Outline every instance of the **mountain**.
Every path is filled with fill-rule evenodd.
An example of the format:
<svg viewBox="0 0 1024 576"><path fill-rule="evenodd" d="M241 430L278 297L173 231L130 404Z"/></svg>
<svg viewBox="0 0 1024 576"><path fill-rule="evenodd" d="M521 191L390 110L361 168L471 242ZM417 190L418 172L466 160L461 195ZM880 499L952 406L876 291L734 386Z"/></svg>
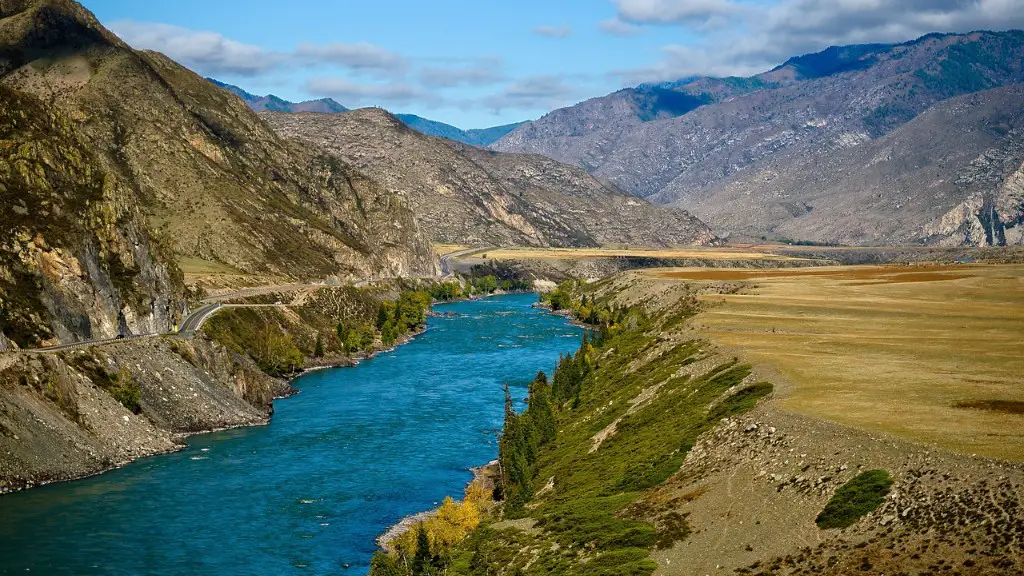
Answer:
<svg viewBox="0 0 1024 576"><path fill-rule="evenodd" d="M408 126L424 134L448 139L475 146L484 147L490 146L525 122L480 129L463 130L451 125L410 114L399 114L395 116ZM308 112L323 113L340 113L350 110L330 98L295 103L284 100L272 95L262 96L254 95L236 86L220 82L211 78L207 78L213 83L239 96L256 112L268 111L294 113Z"/></svg>
<svg viewBox="0 0 1024 576"><path fill-rule="evenodd" d="M445 138L474 146L483 147L489 146L526 122L510 124L481 129L463 130L444 123L427 119L411 114L397 114L396 117L411 128L426 135Z"/></svg>
<svg viewBox="0 0 1024 576"><path fill-rule="evenodd" d="M335 115L262 113L262 117L284 137L300 139L324 148L408 198L422 228L436 242L470 244L554 246L560 247L617 244L656 246L711 243L717 239L705 225L682 210L656 207L588 174L583 170L536 155L496 153L441 138L422 135L382 109L368 108Z"/></svg>
<svg viewBox="0 0 1024 576"><path fill-rule="evenodd" d="M683 83L640 86L557 110L508 134L492 147L498 151L538 153L579 166L655 203L687 207L721 233L858 244L906 242L982 244L1020 237L1018 207L1005 205L999 183L1012 181L1024 160L1015 141L1018 133L1012 111L1024 106L1018 90L981 94L986 91L1024 83L1024 31L931 34L905 44L832 47L821 52L792 58L775 69L749 78L696 78ZM942 107L916 125L907 124L933 108L970 93L980 95L978 100L960 100L960 106L981 106L978 111ZM938 117L970 123L969 135L935 122ZM878 158L867 153L885 146L885 141L902 144ZM1001 157L1000 162L985 162L990 153ZM1001 212L990 207L1003 201Z"/></svg>
<svg viewBox="0 0 1024 576"><path fill-rule="evenodd" d="M432 274L437 261L404 201L340 159L314 147L281 138L239 99L158 53L134 50L108 31L87 10L71 0L0 1L0 88L3 101L0 188L7 210L0 211L0 296L3 331L20 345L114 336L122 326L133 332L166 331L183 312L182 279L177 262L185 257L212 261L244 273L301 279Z"/></svg>
<svg viewBox="0 0 1024 576"><path fill-rule="evenodd" d="M212 78L207 78L208 81L237 95L251 108L257 112L267 111L292 112L340 113L349 110L331 98L319 99L295 103L284 100L274 95L258 96L250 93L236 86L220 82Z"/></svg>

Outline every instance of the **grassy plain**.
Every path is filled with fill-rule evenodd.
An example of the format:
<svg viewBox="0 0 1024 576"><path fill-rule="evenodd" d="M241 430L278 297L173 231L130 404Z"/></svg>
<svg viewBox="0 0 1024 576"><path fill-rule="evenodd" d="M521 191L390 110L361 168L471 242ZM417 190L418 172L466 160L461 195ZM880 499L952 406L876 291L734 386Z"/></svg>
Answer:
<svg viewBox="0 0 1024 576"><path fill-rule="evenodd" d="M486 251L487 259L504 260L522 260L535 259L560 260L627 257L636 258L669 259L703 259L780 261L798 261L806 259L796 257L770 253L766 251L741 247L712 247L706 248L691 247L676 249L612 248L503 248Z"/></svg>
<svg viewBox="0 0 1024 576"><path fill-rule="evenodd" d="M677 269L646 272L664 279L703 282L742 282L748 287L736 294L704 296L710 307L693 320L695 325L714 341L737 352L742 358L777 374L783 408L874 431L884 432L964 453L1024 460L1024 350L1020 347L1024 329L1024 265L959 265L955 266L863 266L765 270L727 269Z"/></svg>
<svg viewBox="0 0 1024 576"><path fill-rule="evenodd" d="M435 252L438 256L442 256L470 248L470 246L458 244L433 244L432 246Z"/></svg>

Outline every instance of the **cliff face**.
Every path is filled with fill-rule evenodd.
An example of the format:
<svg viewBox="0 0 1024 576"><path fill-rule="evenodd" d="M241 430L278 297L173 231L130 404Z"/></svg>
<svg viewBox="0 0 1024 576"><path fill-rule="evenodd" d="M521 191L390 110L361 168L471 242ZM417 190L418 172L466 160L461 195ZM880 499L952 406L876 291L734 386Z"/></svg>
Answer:
<svg viewBox="0 0 1024 576"><path fill-rule="evenodd" d="M494 153L443 139L426 136L406 127L400 120L380 109L364 109L333 115L265 113L261 116L283 136L297 138L323 147L407 198L424 230L435 241L448 243L571 247L616 244L655 246L712 243L717 239L707 226L682 210L655 207L578 168L535 155Z"/></svg>
<svg viewBox="0 0 1024 576"><path fill-rule="evenodd" d="M244 272L312 280L333 277L369 278L435 274L438 262L404 200L325 151L279 138L243 102L159 54L134 51L107 30L85 9L70 0L28 0L0 2L0 196L10 209L0 213L0 332L19 347L109 337L117 334L167 332L180 318L184 308L181 276L175 262L183 256L212 261Z"/></svg>
<svg viewBox="0 0 1024 576"><path fill-rule="evenodd" d="M54 340L67 341L113 337L123 328L135 333L165 332L181 311L183 290L180 274L168 254L153 238L129 182L100 166L73 123L62 114L50 111L34 97L0 87L0 201L6 207L0 213L0 329L16 344L23 347Z"/></svg>
<svg viewBox="0 0 1024 576"><path fill-rule="evenodd" d="M278 138L241 100L159 54L134 51L103 28L92 15L73 2L61 0L4 3L0 31L0 84L41 98L72 120L103 169L130 183L149 222L176 254L218 262L251 273L268 273L299 278L373 274L388 275L431 273L436 264L406 205L346 164L318 150Z"/></svg>

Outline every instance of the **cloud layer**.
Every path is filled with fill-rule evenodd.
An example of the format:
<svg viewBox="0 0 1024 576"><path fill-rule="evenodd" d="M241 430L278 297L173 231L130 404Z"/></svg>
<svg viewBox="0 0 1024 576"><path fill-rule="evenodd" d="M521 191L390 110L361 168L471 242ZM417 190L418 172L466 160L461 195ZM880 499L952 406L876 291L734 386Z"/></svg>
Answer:
<svg viewBox="0 0 1024 576"><path fill-rule="evenodd" d="M662 46L662 59L649 66L613 72L628 83L673 79L694 75L748 75L769 69L793 56L821 50L832 45L880 42L886 43L907 41L931 32L964 32L982 29L1024 28L1024 0L782 0L764 5L732 0L611 0L617 10L617 21L635 26L679 26L698 38L694 43Z"/></svg>
<svg viewBox="0 0 1024 576"><path fill-rule="evenodd" d="M288 51L274 51L226 38L217 32L191 30L171 25L123 21L110 27L132 46L159 51L204 75L231 78L257 78L271 84L301 84L312 97L330 96L348 106L375 105L487 111L520 110L534 113L566 105L628 85L654 81L669 81L698 75L747 76L770 69L793 56L818 51L832 45L907 41L930 32L964 32L979 29L1024 28L1024 0L604 0L605 10L595 10L591 25L605 34L623 38L643 36L635 41L647 47L657 37L674 37L680 40L654 47L654 55L647 64L587 74L571 69L557 76L547 68L516 61L514 53L505 57L456 54L441 59L402 54L368 42L319 44L303 43ZM587 34L576 35L568 24L546 24L518 32L569 43L587 42Z"/></svg>

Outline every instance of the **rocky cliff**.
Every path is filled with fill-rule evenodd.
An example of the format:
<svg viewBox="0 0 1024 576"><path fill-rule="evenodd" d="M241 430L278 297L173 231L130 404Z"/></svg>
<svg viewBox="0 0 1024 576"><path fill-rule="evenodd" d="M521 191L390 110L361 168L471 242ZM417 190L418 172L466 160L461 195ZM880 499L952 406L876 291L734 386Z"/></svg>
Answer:
<svg viewBox="0 0 1024 576"><path fill-rule="evenodd" d="M4 3L0 25L0 81L5 86L37 96L72 119L103 166L132 184L151 226L164 236L175 253L210 260L243 270L309 278L372 272L388 275L433 272L433 258L406 205L343 162L320 151L279 138L239 99L157 53L134 51L103 28L92 15L71 0L38 0Z"/></svg>
<svg viewBox="0 0 1024 576"><path fill-rule="evenodd" d="M265 113L261 116L283 136L301 139L330 151L407 198L425 232L437 242L472 244L554 246L590 246L610 244L657 246L712 243L717 239L703 223L681 210L658 208L578 169L540 156L521 154L500 154L425 135L410 129L395 117L380 109L364 109L334 115Z"/></svg>
<svg viewBox="0 0 1024 576"><path fill-rule="evenodd" d="M896 133L921 114L951 98L1024 82L1024 32L1011 31L998 33L932 34L904 44L834 47L820 53L793 58L774 70L749 78L708 78L625 90L553 112L512 132L494 146L495 150L538 153L581 166L639 196L661 203L687 207L722 233L737 232L754 236L786 236L802 240L878 243L913 241L978 244L987 243L990 235L971 235L934 219L952 210L973 209L976 187L941 184L948 192L933 195L933 185L958 181L965 169L962 157L977 158L994 149L1012 148L1009 132L999 133L999 123L1010 109L1022 107L1019 92L959 101L980 108L971 114L972 130L957 133L948 125L945 143L934 142L914 127L901 137ZM879 148L886 137L901 141L890 162L857 165L857 149ZM971 178L995 182L1008 175L1002 166ZM873 190L865 197L846 198L845 193L866 186ZM984 138L972 133L980 124L992 128ZM961 150L948 150L959 141ZM995 196L995 187L983 194Z"/></svg>
<svg viewBox="0 0 1024 576"><path fill-rule="evenodd" d="M19 347L33 346L48 341L70 341L113 337L123 330L136 333L167 332L184 305L181 276L169 253L151 234L130 181L102 167L71 120L30 96L0 86L0 200L6 208L0 212L0 330Z"/></svg>
<svg viewBox="0 0 1024 576"><path fill-rule="evenodd" d="M0 213L0 265L1 331L18 346L108 337L121 333L167 332L183 311L181 275L175 263L184 256L214 262L243 272L311 280L332 277L385 277L435 274L438 263L405 201L339 159L319 149L280 138L240 100L157 53L134 51L102 26L88 11L70 0L0 1L0 83L2 147L0 193L11 210Z"/></svg>

